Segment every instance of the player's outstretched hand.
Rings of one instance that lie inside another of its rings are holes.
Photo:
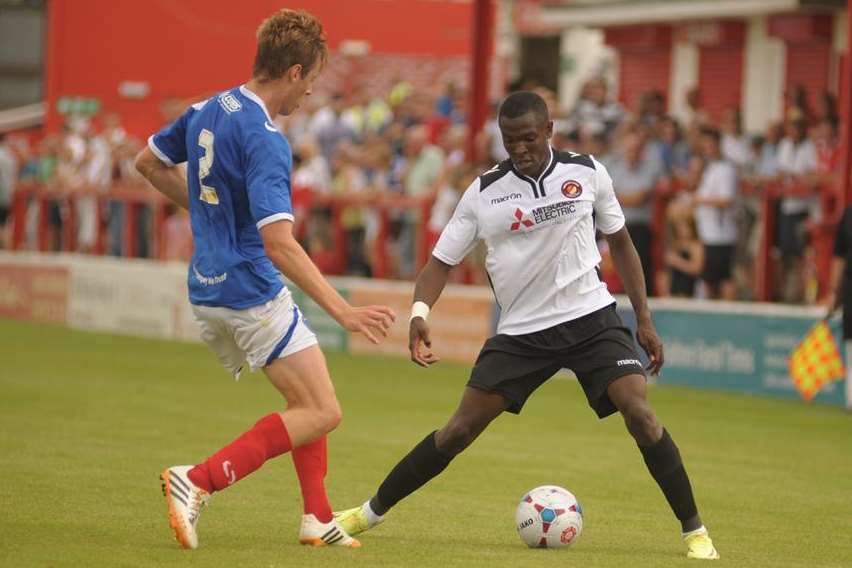
[[[646,370],[653,375],[659,375],[664,363],[663,346],[662,342],[652,322],[649,318],[647,321],[639,322],[637,329],[637,341],[644,350],[650,359],[650,363]]]
[[[410,320],[409,347],[411,356],[411,360],[422,367],[428,367],[432,364],[440,360],[431,350],[431,343],[429,329],[428,325],[424,319],[420,317],[416,317]]]
[[[349,331],[363,333],[372,343],[377,344],[387,336],[389,329],[395,320],[395,314],[389,307],[374,305],[375,306],[352,307],[341,319],[341,325]]]

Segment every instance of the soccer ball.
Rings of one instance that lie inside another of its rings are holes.
[[[521,500],[516,510],[516,527],[521,538],[530,548],[560,548],[567,547],[574,543],[580,535],[583,525],[583,509],[572,493],[562,487],[551,485],[545,485],[529,491]]]

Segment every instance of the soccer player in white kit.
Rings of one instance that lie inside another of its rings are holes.
[[[659,422],[646,397],[646,376],[630,333],[615,311],[615,301],[599,277],[597,267],[601,260],[595,241],[596,228],[605,234],[614,260],[637,317],[637,340],[650,357],[650,372],[657,374],[663,365],[663,349],[648,308],[642,268],[606,169],[591,156],[555,151],[549,145],[553,127],[545,102],[531,91],[510,94],[501,104],[498,121],[509,158],[483,174],[468,188],[433,251],[432,257],[417,279],[410,323],[411,360],[426,368],[439,360],[432,351],[427,316],[446,284],[449,272],[483,239],[487,247],[486,267],[496,300],[502,310],[496,335],[485,341],[457,410],[442,429],[431,433],[394,467],[368,502],[337,514],[340,525],[353,535],[377,525],[390,508],[443,471],[503,411],[519,413],[528,397],[562,367],[574,370],[591,406],[600,419],[620,411],[645,461],[681,525],[689,558],[714,559],[719,556],[701,520],[677,446]]]
[[[322,24],[304,11],[281,10],[264,21],[257,31],[257,52],[251,81],[191,106],[178,120],[149,139],[148,147],[137,156],[136,167],[160,192],[190,211],[194,248],[188,276],[189,295],[203,338],[228,370],[238,377],[243,365],[262,370],[287,401],[286,410],[265,415],[250,429],[198,465],[169,467],[160,475],[172,529],[183,548],[198,547],[197,520],[211,494],[229,487],[277,456],[291,451],[305,506],[298,540],[306,545],[360,547],[334,520],[324,486],[327,464],[326,435],[340,423],[341,412],[322,352],[280,276],[285,275],[349,331],[364,333],[371,341],[378,342],[393,322],[394,313],[385,306],[351,307],[324,278],[294,237],[290,182],[292,159],[290,146],[271,118],[292,113],[311,89],[328,56]],[[186,176],[174,165],[187,162]]]

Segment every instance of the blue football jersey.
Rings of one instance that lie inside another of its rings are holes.
[[[281,275],[266,255],[259,230],[265,225],[280,220],[293,220],[290,182],[292,155],[288,141],[272,122],[263,102],[256,94],[242,86],[222,93],[191,107],[176,121],[148,139],[149,148],[162,161],[170,165],[187,162],[187,177],[194,252],[189,268],[188,281],[190,302],[197,305],[243,309],[264,303],[275,297],[283,287]]]

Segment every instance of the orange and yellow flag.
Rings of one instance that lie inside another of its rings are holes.
[[[826,383],[843,379],[845,375],[845,371],[841,356],[833,336],[826,321],[822,320],[811,328],[801,342],[792,352],[789,359],[789,372],[794,384],[804,400],[810,401]]]

